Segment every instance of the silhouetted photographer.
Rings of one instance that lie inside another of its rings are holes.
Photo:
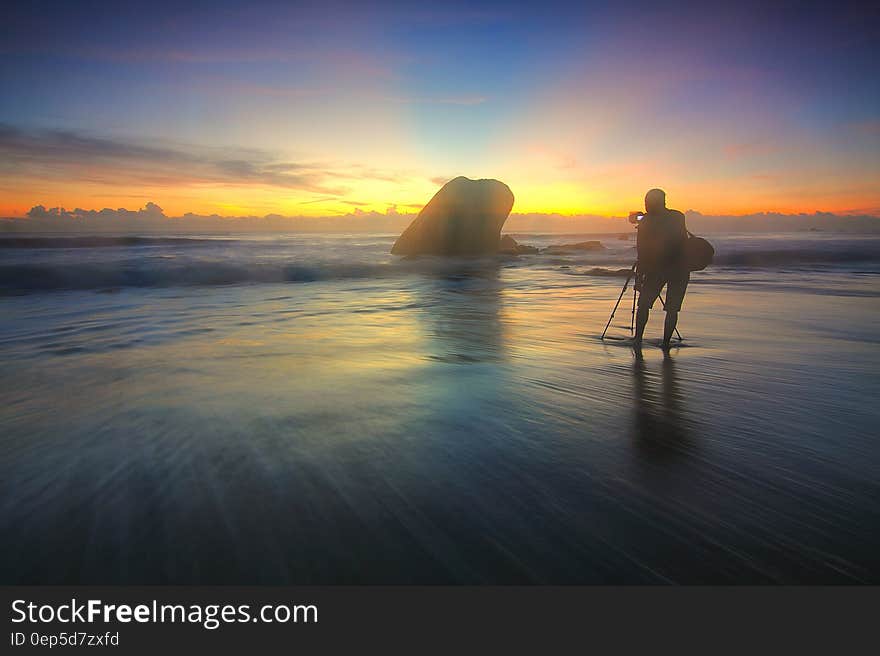
[[[714,248],[704,239],[692,235],[686,228],[684,215],[679,211],[665,208],[665,192],[659,189],[651,189],[645,197],[646,213],[631,212],[628,220],[638,228],[637,244],[638,258],[631,268],[601,336],[604,338],[631,280],[635,277],[632,314],[630,329],[631,334],[635,325],[634,350],[640,351],[644,331],[651,307],[658,297],[667,312],[662,346],[665,350],[669,348],[673,332],[682,340],[676,328],[678,317],[689,280],[689,272],[701,270],[713,262]],[[661,293],[663,286],[667,286],[667,299],[664,303]],[[638,314],[636,314],[636,301],[638,297]]]
[[[639,291],[633,347],[640,348],[649,313],[664,286],[668,287],[665,304],[666,315],[662,347],[668,349],[678,321],[678,317],[690,278],[690,270],[685,251],[689,235],[683,212],[667,208],[665,192],[659,189],[652,189],[645,196],[645,214],[638,218],[636,288]]]

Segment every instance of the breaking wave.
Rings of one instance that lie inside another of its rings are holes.
[[[219,262],[184,262],[164,261],[159,263],[155,262],[117,265],[104,263],[0,265],[0,287],[10,291],[42,291],[66,289],[98,289],[122,287],[156,287],[225,285],[251,283],[313,282],[321,280],[375,277],[389,275],[389,266],[365,264],[317,265],[270,264],[246,264]]]
[[[218,238],[181,237],[114,236],[113,236],[88,235],[80,236],[0,237],[0,249],[49,249],[133,247],[146,246],[183,246],[206,245],[222,243]]]
[[[389,240],[356,238],[320,240],[312,237],[308,243],[279,240],[259,242],[244,240],[190,237],[95,236],[53,237],[13,237],[0,239],[0,293],[14,294],[56,290],[85,290],[274,283],[307,283],[336,280],[383,278],[416,274],[439,276],[481,275],[482,271],[515,268],[527,275],[529,269],[551,269],[567,275],[601,278],[626,277],[634,256],[632,249],[606,238],[607,250],[561,256],[548,254],[478,258],[474,259],[429,257],[397,258],[388,255]],[[735,276],[734,270],[787,269],[826,271],[832,267],[851,272],[876,273],[880,268],[880,239],[846,239],[808,243],[770,239],[760,242],[718,238],[715,263],[701,275]],[[200,248],[207,243],[223,246],[215,252]],[[72,253],[67,248],[94,248],[98,250]]]
[[[843,246],[831,245],[799,249],[747,250],[717,253],[714,260],[715,265],[743,267],[768,267],[795,266],[809,264],[849,264],[880,261],[880,249],[875,242],[864,246],[854,245]]]

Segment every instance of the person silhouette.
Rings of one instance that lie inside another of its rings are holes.
[[[662,346],[664,350],[668,350],[689,281],[689,270],[683,254],[688,233],[683,212],[666,208],[666,195],[663,190],[654,188],[645,195],[645,216],[638,224],[637,241],[637,251],[636,288],[639,292],[633,349],[640,350],[650,310],[664,287],[668,287],[665,305],[666,314]]]

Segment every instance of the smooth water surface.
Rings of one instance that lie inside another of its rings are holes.
[[[609,249],[598,253],[475,260],[401,259],[388,255],[392,236],[307,236],[11,242],[0,248],[0,491],[0,580],[5,583],[654,583],[880,583],[880,435],[878,431],[880,290],[880,240],[824,235],[716,237],[717,266],[693,275],[679,326],[686,341],[666,358],[652,344],[636,359],[627,344],[632,297],[626,293],[606,341],[598,340],[633,258],[632,242],[609,236],[520,236],[519,241],[541,246],[600,238]],[[655,343],[662,329],[662,312],[654,311],[647,333]]]

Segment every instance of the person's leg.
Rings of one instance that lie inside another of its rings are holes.
[[[635,336],[634,338],[633,345],[637,348],[641,346],[644,331],[648,320],[650,307],[639,305],[636,316]]]
[[[637,348],[641,346],[643,336],[648,319],[650,310],[659,293],[662,286],[662,281],[650,276],[646,276],[642,283],[641,289],[639,294],[636,318],[635,335],[633,345]]]
[[[678,311],[667,307],[664,325],[664,331],[662,347],[667,350],[670,345],[671,339],[676,327],[678,318]]]
[[[678,317],[682,305],[689,279],[689,273],[686,273],[681,276],[677,276],[669,280],[667,285],[666,310],[666,315],[664,325],[663,348],[668,349],[677,325]]]

